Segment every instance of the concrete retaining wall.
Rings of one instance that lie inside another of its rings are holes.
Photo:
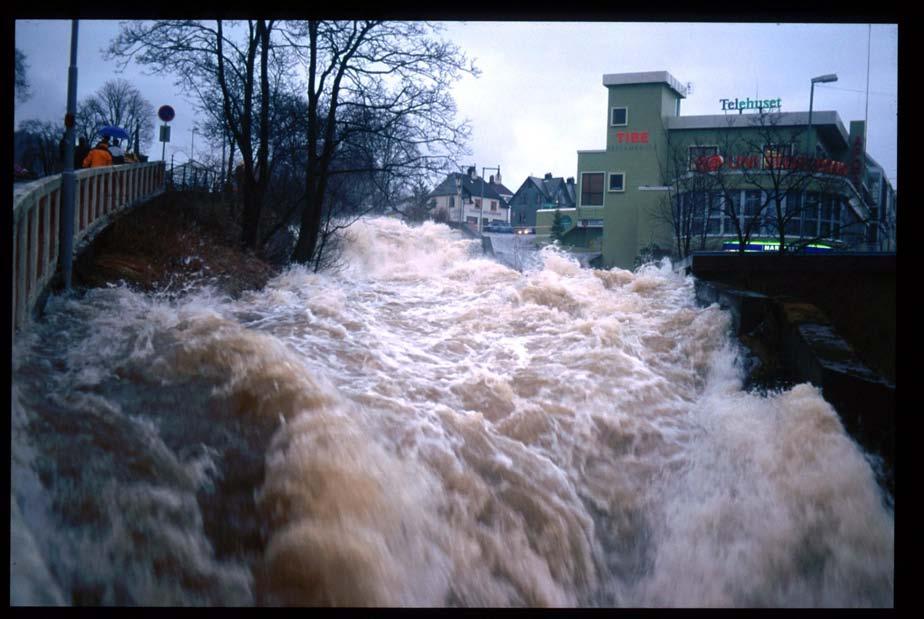
[[[845,428],[865,449],[882,457],[884,467],[882,481],[890,491],[894,490],[895,442],[895,385],[865,364],[831,321],[827,314],[814,304],[782,295],[775,296],[734,288],[726,284],[697,278],[695,285],[697,300],[706,305],[715,303],[731,312],[734,332],[753,352],[758,362],[752,373],[755,383],[771,386],[801,382],[809,382],[820,388],[824,397],[836,410]]]

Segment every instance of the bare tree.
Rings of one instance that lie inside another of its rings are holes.
[[[241,243],[244,248],[259,249],[259,226],[269,176],[268,172],[271,93],[271,57],[280,52],[272,38],[277,24],[272,20],[249,20],[245,23],[217,20],[213,23],[190,20],[162,20],[154,22],[123,22],[120,33],[110,44],[106,57],[119,59],[121,68],[133,60],[158,72],[171,72],[177,76],[177,84],[196,94],[203,109],[218,119],[221,129],[228,131],[241,155],[242,168],[238,176],[243,205],[241,232]]]
[[[455,105],[449,92],[450,84],[463,72],[475,74],[476,70],[456,47],[433,36],[440,29],[429,23],[370,21],[336,22],[310,21],[306,24],[296,24],[289,30],[292,42],[307,37],[307,44],[295,44],[306,58],[308,75],[308,121],[306,199],[300,218],[299,238],[292,255],[293,260],[320,267],[325,246],[325,232],[330,230],[330,223],[338,220],[331,208],[325,209],[325,201],[333,176],[361,172],[389,173],[402,168],[442,166],[459,151],[469,132],[468,124],[454,122]],[[345,145],[364,134],[373,140],[387,135],[392,141],[379,156],[369,159],[358,168],[335,165],[335,159]]]
[[[91,141],[101,128],[108,125],[116,126],[125,129],[130,136],[125,143],[125,151],[134,150],[140,152],[139,144],[135,144],[136,131],[142,147],[149,148],[153,141],[155,112],[152,104],[144,98],[138,89],[125,79],[116,79],[108,81],[94,94],[82,101],[78,107],[76,118],[79,134]]]
[[[689,154],[690,147],[703,148],[698,142],[691,144],[672,142],[668,134],[666,152],[658,153],[657,160],[661,177],[668,180],[667,189],[660,199],[660,203],[655,211],[655,218],[669,225],[673,234],[675,246],[675,254],[681,259],[690,255],[693,250],[705,248],[709,217],[722,207],[715,194],[721,191],[722,184],[716,174],[705,174],[705,169],[701,166],[697,167],[691,162]]]
[[[16,99],[21,102],[28,100],[31,96],[30,86],[27,74],[28,66],[25,54],[16,47],[15,52],[14,66],[15,72],[15,79],[14,86]]]
[[[63,134],[62,128],[53,122],[30,119],[20,123],[19,130],[28,134],[28,147],[22,158],[24,166],[43,175],[49,175],[61,172],[62,166],[60,143]]]
[[[396,209],[407,222],[419,223],[425,221],[430,218],[430,214],[435,206],[435,201],[430,196],[430,189],[423,179],[419,179],[413,183],[410,189],[410,193],[403,202],[402,206]]]

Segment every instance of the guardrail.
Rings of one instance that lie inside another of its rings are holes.
[[[62,203],[62,176],[58,174],[14,188],[12,260],[13,269],[12,288],[12,331],[22,327],[55,274],[59,255],[59,232]],[[163,161],[94,168],[75,171],[74,248],[82,241],[90,238],[107,225],[113,214],[164,192],[165,169]]]

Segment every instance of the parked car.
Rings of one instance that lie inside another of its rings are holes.
[[[513,229],[511,225],[506,223],[494,223],[485,226],[483,231],[488,232],[500,233],[513,234]]]

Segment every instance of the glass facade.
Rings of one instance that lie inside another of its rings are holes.
[[[839,194],[791,191],[786,194],[782,204],[782,220],[778,221],[775,203],[759,190],[742,189],[725,192],[687,192],[678,196],[676,214],[681,222],[685,220],[691,222],[689,229],[692,236],[721,237],[736,237],[737,233],[733,218],[737,218],[743,234],[753,237],[764,236],[777,237],[780,225],[784,227],[786,236],[794,239],[847,240],[850,235],[863,228]]]

